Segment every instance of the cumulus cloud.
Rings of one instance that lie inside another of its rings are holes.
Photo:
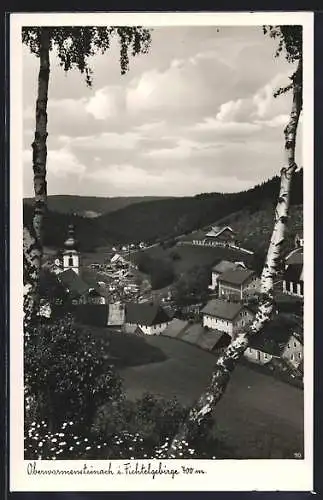
[[[48,192],[102,195],[168,194],[189,194],[211,191],[229,191],[243,189],[269,177],[279,170],[282,156],[282,131],[290,111],[290,95],[273,98],[272,93],[278,86],[288,84],[288,75],[293,71],[283,58],[274,59],[272,41],[264,37],[260,27],[208,27],[196,27],[157,28],[154,32],[154,41],[148,55],[132,60],[128,75],[120,76],[118,53],[114,48],[108,56],[94,57],[94,86],[89,89],[76,71],[66,74],[56,65],[53,53],[48,109]],[[34,129],[34,107],[37,84],[38,61],[27,52],[24,56],[24,144],[29,164],[31,160],[31,145]],[[27,165],[24,173],[26,192],[31,194],[32,169]],[[298,149],[301,143],[299,134]]]
[[[90,97],[88,101],[85,106],[86,111],[92,115],[95,119],[100,120],[105,120],[108,118],[118,116],[118,114],[124,110],[125,104],[125,97],[124,92],[122,88],[117,86],[112,87],[104,87],[99,89],[95,92],[94,96]]]
[[[63,148],[58,150],[49,150],[47,154],[47,169],[50,174],[63,179],[70,175],[75,175],[80,178],[86,171],[86,166],[80,162],[76,156],[67,148]],[[25,163],[30,162],[32,157],[31,150],[24,150],[23,155],[23,159]]]

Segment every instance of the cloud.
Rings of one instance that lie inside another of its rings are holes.
[[[202,122],[198,123],[193,126],[193,130],[202,131],[211,131],[227,133],[242,134],[247,134],[247,135],[256,131],[260,128],[258,124],[245,122],[223,121],[216,116],[216,118],[206,117]]]
[[[286,126],[287,123],[289,119],[289,115],[285,114],[280,114],[271,119],[267,120],[257,120],[254,122],[260,125],[264,125],[270,127],[279,127]]]
[[[159,159],[166,159],[170,158],[175,159],[183,159],[187,158],[192,154],[194,150],[198,150],[204,147],[204,145],[197,142],[183,139],[179,139],[174,147],[170,148],[153,149],[149,151],[143,153],[144,156]]]
[[[96,120],[105,120],[108,118],[117,116],[120,112],[124,111],[125,107],[125,96],[124,92],[122,88],[117,86],[111,87],[104,87],[100,89],[95,92],[94,96],[90,97],[85,107],[86,111],[93,116]]]
[[[63,148],[58,150],[49,150],[47,154],[47,169],[50,174],[60,178],[65,178],[70,175],[75,175],[80,178],[86,171],[86,166],[80,162],[76,156],[72,152],[66,148]],[[31,162],[32,156],[31,150],[24,150],[23,155],[23,159],[25,163]]]
[[[130,150],[134,149],[139,145],[141,138],[140,134],[133,132],[128,132],[121,134],[111,132],[107,132],[96,135],[88,136],[83,136],[77,137],[72,139],[68,138],[65,139],[68,144],[75,149],[91,151],[114,150]]]

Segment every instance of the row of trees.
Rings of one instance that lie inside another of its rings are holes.
[[[129,51],[134,55],[148,50],[150,42],[150,32],[142,28],[85,27],[59,28],[38,27],[23,29],[23,41],[39,59],[40,63],[36,109],[36,128],[33,146],[33,159],[35,202],[32,230],[24,229],[24,310],[26,343],[24,352],[28,352],[28,343],[35,342],[36,347],[39,339],[39,348],[42,356],[46,356],[46,339],[47,333],[37,319],[39,308],[39,278],[42,258],[43,220],[47,205],[46,167],[47,111],[48,85],[50,70],[50,51],[55,48],[61,64],[66,71],[74,67],[78,68],[85,75],[87,84],[91,86],[91,70],[87,60],[98,51],[104,53],[109,49],[111,36],[117,36],[120,42],[120,62],[122,74],[127,70],[129,61]],[[156,451],[157,456],[166,456],[170,458],[183,457],[184,450],[191,449],[189,443],[195,443],[202,435],[206,425],[225,391],[233,371],[248,345],[251,337],[258,334],[270,318],[273,310],[273,284],[284,239],[290,201],[291,182],[297,166],[295,160],[295,151],[297,128],[302,106],[302,31],[300,26],[269,26],[264,28],[265,34],[277,40],[278,44],[276,56],[284,53],[288,61],[297,65],[296,69],[290,78],[290,83],[284,88],[278,89],[277,96],[290,90],[293,94],[290,118],[284,131],[285,141],[285,163],[280,174],[280,189],[275,212],[275,222],[261,277],[262,290],[255,319],[246,331],[244,331],[231,343],[215,365],[210,382],[193,407],[183,415],[174,436],[169,437],[163,449]],[[35,388],[28,375],[34,366],[32,360],[26,375],[27,400],[32,408],[32,403],[35,399]],[[58,382],[53,374],[48,374],[44,365],[37,372],[42,379],[42,386],[49,387]],[[110,388],[115,388],[116,380],[111,372],[107,381],[103,380],[98,392],[98,397]],[[80,365],[80,374],[85,373],[87,365],[89,371],[94,370],[97,365],[89,354],[90,359]],[[67,342],[71,333],[68,326],[64,324],[59,327],[65,333]],[[92,395],[86,391],[78,396],[91,402]],[[72,380],[60,381],[66,385],[65,390],[69,390]],[[80,414],[80,418],[86,418],[83,409]],[[92,381],[90,373],[86,373],[88,380]],[[44,340],[40,338],[43,332]]]

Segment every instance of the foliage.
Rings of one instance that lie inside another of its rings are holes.
[[[40,321],[34,325],[29,334],[29,339],[25,343],[24,357],[25,361],[25,384],[30,394],[36,396],[38,407],[38,415],[40,419],[49,418],[51,430],[54,430],[65,421],[70,419],[81,425],[90,424],[97,408],[107,401],[120,398],[122,394],[121,380],[111,365],[107,355],[107,347],[103,339],[95,339],[88,331],[77,329],[70,315],[52,322]]]
[[[172,264],[170,260],[156,258],[152,257],[146,252],[141,252],[138,257],[137,262],[138,270],[150,276],[151,285],[152,289],[159,289],[165,287],[169,285],[173,282],[174,276],[174,272]]]
[[[207,266],[195,266],[188,272],[180,277],[173,285],[172,294],[174,300],[177,306],[184,306],[199,302],[203,302],[207,299],[208,291],[208,286],[210,283],[210,268]]]
[[[46,30],[50,39],[49,50],[55,49],[60,64],[66,72],[72,69],[78,69],[85,77],[88,86],[92,86],[92,76],[93,72],[89,64],[89,58],[98,53],[103,54],[109,50],[112,38],[117,37],[120,47],[120,67],[122,75],[127,72],[129,65],[129,55],[135,56],[141,53],[147,53],[151,42],[151,38],[150,31],[141,27],[109,27],[105,26],[99,27],[89,26],[67,27],[25,27],[22,31],[22,40],[24,44],[28,46],[31,52],[38,57],[40,56],[40,44],[41,33]]]
[[[293,63],[302,59],[302,26],[298,25],[274,26],[271,25],[262,27],[265,34],[278,41],[278,45],[275,53],[275,57],[278,57],[283,54],[289,63]],[[293,88],[296,72],[296,70],[289,78],[291,82],[287,86],[277,89],[274,94],[274,98],[289,91]]]
[[[167,400],[158,398],[149,394],[145,395],[136,401],[120,400],[103,406],[98,412],[92,428],[84,429],[78,428],[73,421],[65,420],[55,432],[51,431],[46,420],[36,420],[30,421],[25,433],[25,459],[125,459],[166,458],[166,454],[169,443],[176,431],[179,423],[187,413],[187,409],[180,404],[176,399]],[[212,435],[211,429],[215,424],[211,417],[204,426],[199,439],[192,443],[183,443],[181,454],[181,458],[227,458],[231,452],[225,446],[222,441]]]

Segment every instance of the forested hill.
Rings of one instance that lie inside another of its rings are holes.
[[[48,198],[48,207],[50,211],[66,214],[72,214],[87,217],[95,217],[121,209],[136,203],[150,201],[158,199],[166,199],[167,197],[146,196],[128,197],[97,197],[87,196],[65,195],[50,195]],[[24,203],[31,205],[33,204],[33,198],[25,198]]]
[[[280,180],[278,176],[245,192],[223,194],[217,193],[200,194],[194,197],[187,197],[153,201],[146,203],[139,203],[123,209],[100,217],[96,220],[101,226],[103,231],[107,231],[113,236],[115,241],[125,242],[132,241],[154,241],[158,239],[164,239],[193,231],[194,229],[201,228],[218,220],[234,212],[246,209],[250,212],[256,212],[266,204],[275,202],[278,196]],[[303,171],[299,170],[294,177],[292,188],[291,204],[303,204]]]
[[[136,203],[122,209],[94,218],[86,218],[75,215],[68,215],[51,211],[47,213],[45,221],[45,246],[61,247],[66,237],[68,224],[74,223],[80,247],[84,251],[89,251],[99,246],[103,246],[109,243],[115,244],[140,241],[153,242],[172,238],[185,233],[189,233],[195,229],[201,228],[240,210],[246,210],[250,213],[254,213],[266,206],[272,205],[277,199],[279,187],[279,178],[275,177],[270,180],[247,191],[227,194],[215,193],[202,194],[192,197],[161,199]],[[294,177],[292,189],[291,204],[298,205],[303,203],[303,173],[301,169]],[[31,224],[32,209],[31,205],[24,203],[24,224]]]

